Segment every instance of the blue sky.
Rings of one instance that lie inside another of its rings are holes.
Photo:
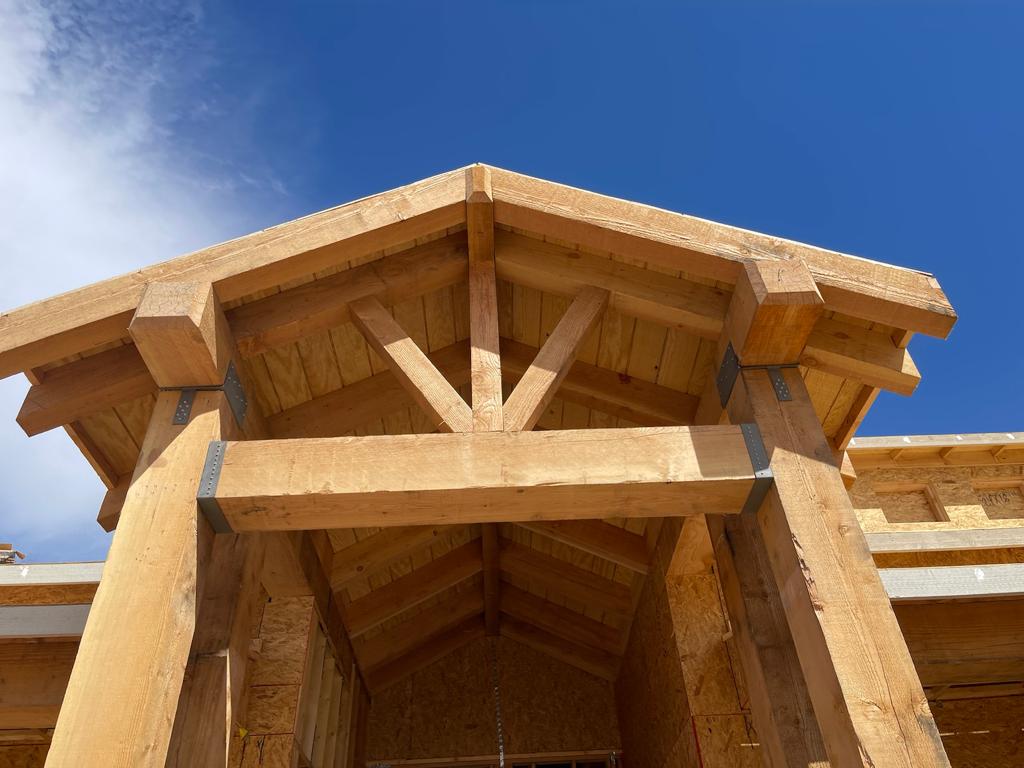
[[[1024,174],[1023,7],[1020,3],[638,3],[357,3],[51,2],[0,0],[0,223],[3,227],[0,308],[8,308],[322,208],[476,161],[935,273],[962,317],[947,342],[917,337],[910,347],[925,378],[912,399],[882,394],[862,430],[862,435],[1023,430],[1020,287],[1024,282],[1018,227]],[[92,522],[103,490],[61,431],[27,440],[13,422],[26,385],[18,377],[0,382],[0,540],[13,540],[36,560],[101,558],[109,541]]]

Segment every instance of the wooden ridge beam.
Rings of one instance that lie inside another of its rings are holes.
[[[465,215],[464,172],[459,169],[293,221],[4,313],[0,318],[0,377],[40,366],[123,338],[147,282],[212,282],[221,301],[228,302],[381,251],[463,224]]]
[[[597,649],[617,656],[622,646],[622,631],[556,604],[506,583],[501,594],[501,612],[519,621],[529,624],[565,640]]]
[[[349,307],[355,324],[372,348],[387,362],[392,373],[431,420],[437,429],[450,432],[472,432],[473,416],[469,406],[383,306],[375,298],[367,297],[350,303]]]
[[[498,525],[494,523],[486,523],[481,526],[481,537],[480,548],[483,570],[482,586],[485,608],[484,612],[485,624],[488,636],[498,636],[500,628],[500,604],[502,589],[500,574],[500,550]]]
[[[502,636],[513,640],[605,680],[614,682],[618,674],[620,659],[612,654],[564,639],[532,625],[507,617],[502,625]]]
[[[483,567],[480,552],[480,542],[474,539],[442,556],[349,603],[345,610],[346,624],[350,637],[355,638],[396,616],[453,587],[460,582],[481,572]]]
[[[609,561],[640,574],[649,573],[649,556],[645,537],[614,525],[598,520],[558,520],[556,521],[526,521],[519,524],[523,528]]]
[[[554,594],[625,617],[632,614],[632,595],[629,587],[601,576],[588,570],[545,554],[530,547],[507,540],[501,540],[501,562],[502,572],[543,588]]]
[[[456,233],[359,266],[318,279],[245,304],[227,311],[242,356],[252,356],[351,321],[349,303],[372,296],[387,307],[464,281],[467,275],[467,251],[465,234]]]
[[[355,580],[372,576],[389,567],[398,560],[425,549],[458,528],[449,526],[420,526],[404,528],[387,528],[352,545],[333,553],[329,580],[333,590],[343,589]]]
[[[421,524],[509,522],[542,519],[593,519],[613,508],[622,517],[654,517],[707,513],[736,514],[763,483],[757,476],[741,427],[675,427],[558,431],[408,435],[230,442],[225,445],[219,479],[213,497],[234,531],[406,526]]]
[[[496,224],[578,244],[585,249],[624,256],[735,285],[746,261],[778,262],[788,260],[805,261],[830,310],[899,328],[943,338],[947,337],[957,317],[933,275],[753,232],[549,182],[493,167],[491,173]]]
[[[439,635],[422,643],[404,655],[394,659],[367,674],[367,687],[373,695],[380,692],[475,640],[485,637],[484,623],[478,615],[468,619]]]
[[[567,376],[578,351],[603,314],[608,300],[608,290],[587,286],[581,290],[560,320],[514,388],[504,406],[504,428],[508,431],[530,430],[534,427],[547,406],[554,397],[561,383]]]
[[[384,665],[409,653],[423,643],[458,626],[470,618],[479,617],[483,611],[483,598],[479,589],[466,590],[452,590],[449,595],[426,610],[370,638],[359,638],[354,643],[355,651],[362,667],[370,677]]]

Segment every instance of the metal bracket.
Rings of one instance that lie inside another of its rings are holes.
[[[724,408],[727,406],[732,390],[741,367],[740,362],[730,341],[726,349],[716,380],[717,388],[719,393],[721,406]]]
[[[233,532],[216,498],[216,492],[227,446],[226,441],[211,441],[209,445],[197,492],[197,503],[215,533],[229,533]]]
[[[789,389],[781,370],[777,365],[772,367],[768,367],[767,371],[778,401],[791,401],[792,397]]]
[[[768,491],[774,481],[774,477],[760,431],[756,423],[745,423],[740,425],[742,433],[754,473],[754,481],[750,492],[741,513],[754,513],[761,506]]]
[[[225,395],[229,406],[239,427],[243,426],[248,405],[248,401],[235,365],[232,360],[228,366],[224,382],[220,385],[214,386],[197,386],[180,389],[179,401],[172,420],[175,425],[188,425],[196,391],[222,391]],[[164,388],[165,392],[176,388]]]
[[[782,368],[795,368],[799,364],[767,365],[756,365],[746,366],[742,365],[730,341],[727,346],[716,380],[721,406],[725,409],[730,398],[737,378],[741,370],[763,370],[767,371],[778,401],[791,401],[792,397],[782,372]]]

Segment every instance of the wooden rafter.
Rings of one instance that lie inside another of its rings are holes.
[[[589,673],[613,682],[618,674],[619,658],[613,654],[586,646],[563,638],[530,624],[507,617],[501,626],[503,635]]]
[[[355,580],[372,576],[391,566],[396,561],[423,550],[440,540],[453,529],[440,526],[419,526],[406,528],[388,528],[334,553],[330,570],[330,584],[334,590],[342,589]]]
[[[464,173],[457,170],[261,231],[163,263],[20,308],[0,317],[0,377],[52,362],[123,338],[147,282],[212,282],[221,301],[228,302],[340,264],[463,224],[465,214]]]
[[[743,269],[743,264],[750,261],[799,260],[805,262],[831,310],[909,330],[946,338],[956,320],[955,313],[932,275],[835,252],[548,182],[492,167],[492,184],[497,224],[578,244],[601,253],[612,253],[734,285]]]
[[[370,691],[375,694],[394,684],[477,639],[484,637],[485,633],[484,623],[478,615],[469,618],[452,628],[422,643],[406,653],[380,666],[367,674],[367,685]]]
[[[528,582],[557,595],[625,617],[632,612],[632,597],[627,586],[523,545],[504,539],[501,544],[502,554],[501,560],[503,573]]]
[[[398,615],[451,588],[460,582],[481,572],[483,565],[480,554],[480,543],[475,540],[471,541],[391,582],[348,604],[346,608],[346,626],[351,637],[357,637]]]
[[[708,513],[735,514],[742,508],[755,485],[755,473],[740,426],[694,428],[677,427],[531,432],[440,434],[229,442],[226,446],[215,499],[229,524],[237,531],[503,522],[543,519],[593,519],[612,509],[621,517],[651,517]]]
[[[505,404],[504,428],[509,431],[531,430],[536,424],[544,410],[554,397],[561,383],[567,376],[577,353],[587,336],[597,323],[607,304],[608,292],[604,289],[587,286],[580,291],[513,390]]]
[[[479,589],[462,591],[451,591],[448,596],[431,606],[430,610],[422,611],[370,638],[363,637],[354,642],[356,654],[362,667],[369,677],[382,666],[412,651],[423,643],[461,624],[467,620],[481,615],[483,611],[483,600]]]
[[[503,589],[501,599],[501,611],[524,623],[531,624],[551,634],[563,639],[601,650],[613,655],[618,655],[622,642],[621,631],[614,627],[600,622],[510,585],[506,584]]]
[[[526,521],[519,524],[523,528],[614,563],[637,573],[646,574],[649,568],[647,544],[643,536],[599,520],[558,520],[556,521]]]
[[[298,341],[315,333],[337,327],[351,320],[349,305],[359,299],[371,297],[388,306],[464,281],[467,273],[465,236],[455,234],[325,277],[253,301],[227,311],[242,356],[251,356]]]

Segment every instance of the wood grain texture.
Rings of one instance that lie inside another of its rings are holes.
[[[581,290],[552,333],[544,343],[533,362],[516,385],[505,404],[504,413],[504,427],[509,431],[530,430],[535,426],[544,410],[554,397],[560,384],[568,374],[576,354],[599,319],[607,304],[608,292],[603,289],[587,286]]]
[[[674,427],[536,432],[471,433],[229,442],[215,497],[235,531],[361,527],[594,518],[613,510],[622,517],[652,517],[706,513],[738,513],[753,486],[754,475],[740,427]]]
[[[415,401],[431,419],[436,428],[452,432],[472,432],[473,420],[471,409],[417,345],[376,299],[364,298],[351,303],[350,308],[355,323],[375,351],[388,362],[391,371]]]

